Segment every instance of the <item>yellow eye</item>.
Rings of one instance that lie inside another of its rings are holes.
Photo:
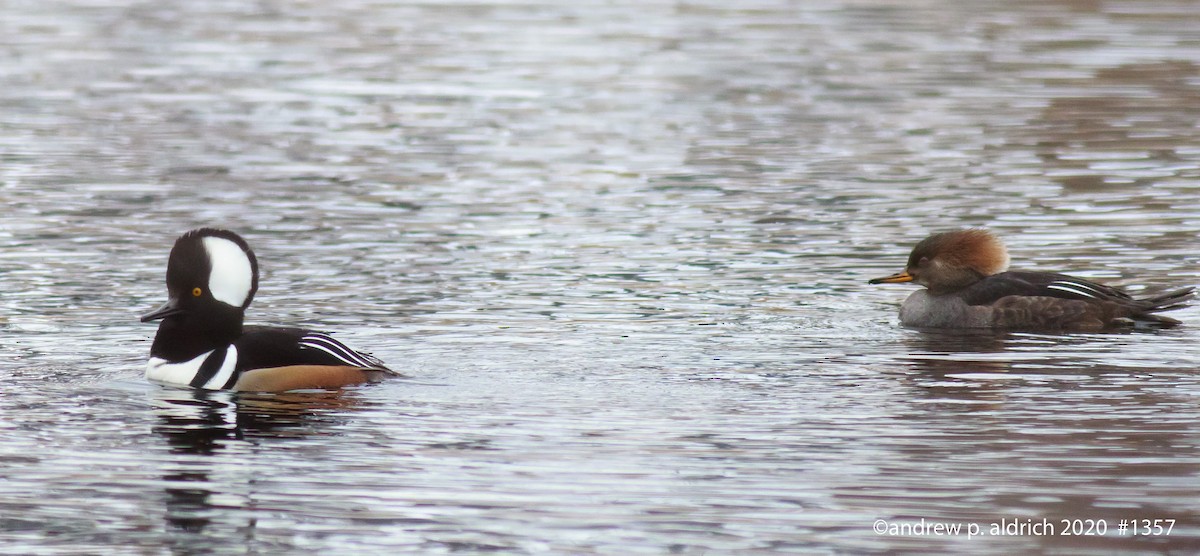
[[[203,291],[200,287],[195,287],[192,291],[192,295],[195,297],[199,297],[202,295]]]

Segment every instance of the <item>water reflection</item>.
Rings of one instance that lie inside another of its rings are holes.
[[[207,455],[221,449],[225,440],[243,440],[257,436],[268,436],[274,438],[300,438],[310,434],[321,434],[323,425],[340,423],[349,416],[344,412],[353,409],[359,402],[352,396],[340,391],[307,391],[272,394],[264,393],[243,393],[164,387],[162,391],[167,394],[156,399],[157,411],[160,422],[153,430],[167,439],[170,446],[179,453],[202,454]]]
[[[1187,414],[1195,415],[1192,395],[1178,390],[1179,379],[1190,382],[1190,369],[1161,365],[1125,366],[1108,363],[1128,346],[1177,333],[1059,334],[915,331],[903,338],[909,353],[896,359],[902,365],[892,372],[902,376],[914,403],[886,425],[898,459],[888,461],[867,484],[837,488],[838,496],[849,504],[865,504],[884,498],[898,502],[884,518],[902,521],[933,519],[955,522],[993,523],[1005,519],[1049,519],[1062,531],[1060,520],[1088,519],[1105,520],[1110,528],[1133,515],[1170,515],[1183,536],[1197,527],[1195,513],[1172,511],[1161,499],[1176,499],[1180,478],[1200,474],[1200,460],[1180,446],[1198,446],[1196,423],[1178,414],[1178,408],[1189,407]],[[1172,544],[1166,538],[1072,538],[1060,535],[1028,537],[1040,549],[1072,549],[1135,550]],[[1134,500],[1122,494],[1132,488],[1142,494]]]
[[[157,398],[156,403],[159,422],[152,430],[163,436],[171,447],[172,452],[209,455],[220,447],[219,440],[228,439],[242,440],[243,434],[238,422],[238,413],[234,392],[165,388],[161,391],[169,395]]]
[[[263,394],[164,387],[156,390],[154,400],[158,422],[151,430],[165,440],[171,453],[182,456],[163,466],[164,518],[172,529],[201,534],[215,517],[226,525],[240,516],[243,521],[237,528],[244,533],[254,529],[256,518],[253,512],[257,477],[251,472],[231,481],[228,475],[228,459],[217,457],[224,452],[239,453],[244,446],[265,438],[300,440],[310,435],[327,435],[329,428],[350,419],[358,402],[354,395],[341,391],[322,391]],[[214,474],[223,475],[220,479],[213,479]]]
[[[947,362],[944,356],[958,356],[963,361],[969,361],[986,365],[990,362],[985,355],[1004,353],[1017,336],[1014,332],[982,329],[946,330],[924,330],[912,329],[910,334],[906,334],[903,339],[912,366],[919,371],[934,374],[945,369],[939,364]],[[1004,366],[997,366],[999,372],[1008,368]],[[973,353],[982,356],[972,358]]]

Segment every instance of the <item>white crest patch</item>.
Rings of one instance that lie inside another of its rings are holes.
[[[215,299],[235,307],[242,307],[250,293],[253,276],[250,260],[239,245],[222,237],[203,237],[203,243],[211,263],[211,270],[209,278],[209,290]]]

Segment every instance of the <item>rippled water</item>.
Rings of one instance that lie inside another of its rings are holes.
[[[1190,1],[926,2],[428,2],[78,2],[4,2],[0,28],[0,374],[0,545],[9,553],[382,553],[386,552],[643,553],[1158,551],[1200,550],[1200,382],[1196,370],[1200,307],[1174,313],[1187,327],[1137,334],[942,334],[900,329],[895,313],[908,288],[865,286],[866,279],[899,270],[911,245],[932,230],[985,224],[1007,238],[1017,267],[1063,271],[1141,290],[1196,283],[1200,224],[1200,13]],[[204,224],[241,231],[256,249],[265,275],[249,321],[326,328],[406,372],[408,378],[334,393],[240,396],[159,387],[140,376],[154,328],[135,317],[163,300],[165,256],[176,234]],[[1105,536],[875,534],[875,520],[891,523],[1107,520]],[[1175,519],[1170,536],[1116,534],[1120,519]]]

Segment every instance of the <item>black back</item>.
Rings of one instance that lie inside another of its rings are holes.
[[[381,361],[369,355],[354,350],[325,334],[299,328],[255,326],[245,326],[242,335],[232,344],[238,349],[238,362],[235,368],[237,373],[255,369],[299,365],[315,365],[348,366],[386,371],[390,371]]]
[[[964,300],[970,305],[990,305],[1002,298],[1015,295],[1022,296],[1048,297],[1071,300],[1126,301],[1133,301],[1129,295],[1119,289],[1063,274],[1027,271],[1008,271],[986,277],[966,288],[963,292]]]

